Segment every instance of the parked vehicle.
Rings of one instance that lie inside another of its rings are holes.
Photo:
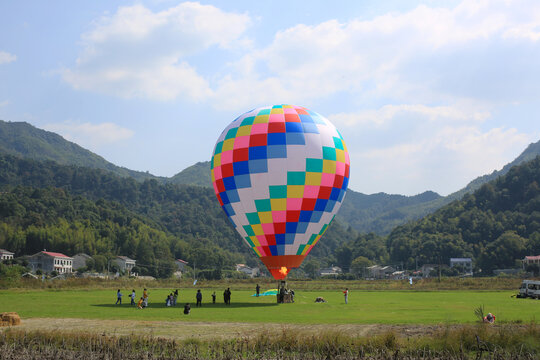
[[[531,298],[540,299],[540,281],[534,280],[523,280],[523,281],[519,290],[519,294],[516,296],[520,298],[525,298],[529,297]]]

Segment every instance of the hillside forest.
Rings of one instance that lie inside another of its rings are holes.
[[[238,235],[219,206],[211,189],[202,186],[165,183],[152,179],[138,181],[130,177],[122,177],[105,170],[61,164],[49,160],[39,161],[0,152],[0,247],[15,252],[16,256],[27,255],[46,249],[72,255],[83,252],[93,256],[95,270],[102,270],[108,259],[115,255],[123,255],[136,259],[139,273],[168,278],[174,269],[173,259],[182,259],[197,266],[203,276],[219,278],[232,271],[237,262],[259,267],[259,260]],[[477,273],[489,275],[494,269],[515,267],[517,261],[527,255],[540,253],[540,156],[510,169],[507,173],[480,187],[477,191],[447,205],[421,219],[396,227],[386,236],[369,233],[360,233],[351,226],[335,221],[294,276],[314,276],[318,268],[333,265],[339,266],[347,273],[360,274],[362,269],[372,264],[398,264],[407,270],[429,263],[448,263],[449,257],[470,257],[474,259]]]

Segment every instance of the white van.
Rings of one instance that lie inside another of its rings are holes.
[[[528,297],[538,299],[540,298],[540,281],[532,280],[523,280],[523,281],[519,290],[519,294],[517,296],[521,298],[524,298]]]

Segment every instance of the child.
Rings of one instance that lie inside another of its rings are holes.
[[[143,309],[144,300],[143,297],[141,297],[137,304],[137,308],[139,309]]]
[[[123,296],[121,292],[120,293],[120,289],[118,289],[117,294],[117,300],[115,304],[115,305],[120,304],[121,306],[122,302],[122,296]]]
[[[186,303],[184,309],[184,314],[186,314],[186,315],[190,313],[190,304],[188,303]]]
[[[146,288],[144,288],[143,293],[143,297],[144,305],[142,306],[147,307],[148,305],[148,293]]]
[[[136,305],[135,301],[136,295],[135,290],[133,289],[131,294],[130,296],[131,300],[131,304],[129,305]]]

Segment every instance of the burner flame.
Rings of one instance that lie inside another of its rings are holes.
[[[282,268],[278,271],[285,276],[288,274],[289,270],[288,271],[287,267],[280,267]]]

